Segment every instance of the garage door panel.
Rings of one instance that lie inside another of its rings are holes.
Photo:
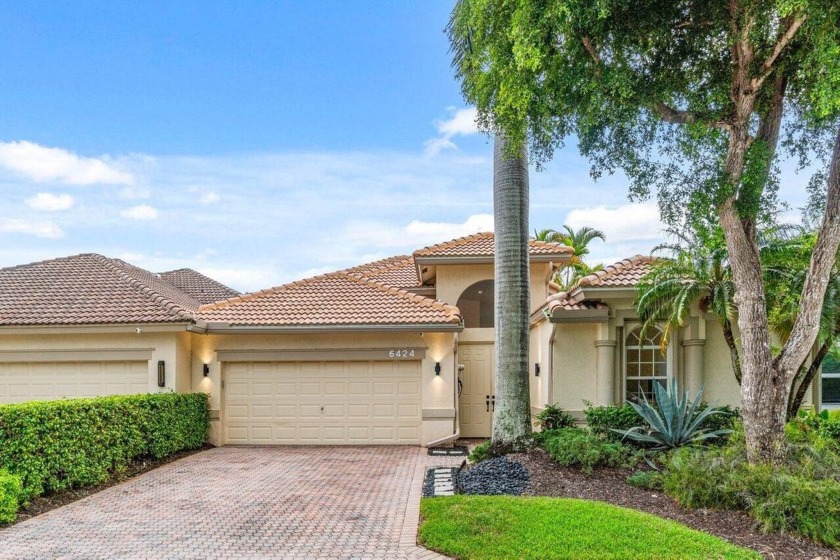
[[[249,390],[227,391],[225,397],[226,443],[245,444],[271,443],[278,444],[354,444],[385,443],[418,444],[420,437],[420,362],[310,362],[246,363],[238,362],[225,365],[226,387],[246,385]],[[267,420],[273,429],[269,437],[263,427]],[[270,401],[272,418],[263,416],[269,409],[265,407]],[[270,394],[263,393],[266,386],[270,386]],[[260,387],[259,394],[253,388]]]
[[[32,400],[49,400],[65,398],[103,396],[118,394],[148,393],[148,362],[132,362],[30,362],[0,363],[0,403],[21,402]]]

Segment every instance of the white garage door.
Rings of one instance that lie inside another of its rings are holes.
[[[232,444],[419,444],[421,419],[420,362],[378,361],[329,362],[232,362],[225,365],[225,442]]]
[[[140,361],[116,361],[112,362],[0,362],[0,403],[8,403],[66,398],[102,396],[118,394],[148,393],[148,363]]]

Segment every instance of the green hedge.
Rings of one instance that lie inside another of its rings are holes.
[[[125,469],[132,459],[146,456],[158,459],[179,451],[201,447],[206,441],[209,425],[209,397],[203,393],[190,394],[162,393],[146,395],[134,395],[11,404],[0,406],[0,467],[22,478],[24,501],[46,492],[101,483],[113,474]]]
[[[20,477],[12,475],[5,471],[0,471],[0,524],[10,523],[15,521],[21,498],[23,497],[22,483]]]

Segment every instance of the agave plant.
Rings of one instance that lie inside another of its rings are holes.
[[[654,444],[653,449],[668,449],[712,439],[729,434],[732,430],[724,429],[709,431],[701,426],[705,420],[716,414],[726,414],[726,412],[713,405],[699,409],[702,399],[703,387],[699,389],[694,399],[689,401],[687,391],[679,392],[676,379],[668,379],[667,387],[663,387],[660,383],[654,383],[655,406],[648,401],[643,392],[640,403],[629,403],[648,426],[637,426],[625,431],[612,429],[624,437],[642,443]]]

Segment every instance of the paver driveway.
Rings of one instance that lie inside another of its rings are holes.
[[[130,558],[443,558],[415,545],[423,473],[427,466],[457,465],[457,458],[427,457],[425,448],[384,447],[222,447],[187,457],[79,501],[0,531],[0,558],[17,560],[62,558],[107,559]]]

